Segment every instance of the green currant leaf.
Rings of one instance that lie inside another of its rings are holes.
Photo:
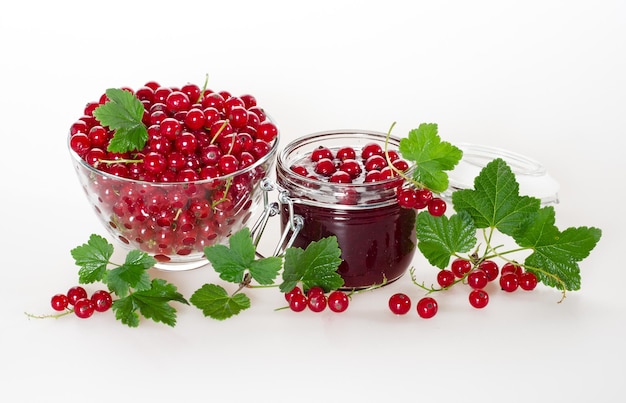
[[[140,150],[144,147],[148,137],[147,130],[142,120],[144,112],[144,107],[142,103],[135,95],[128,91],[115,88],[106,89],[106,94],[109,100],[104,104],[97,107],[93,113],[95,117],[102,125],[116,131],[107,149],[108,151],[122,153],[136,150]]]
[[[537,212],[540,207],[540,199],[533,197],[519,195],[519,185],[512,171],[503,159],[496,158],[484,167],[474,181],[474,189],[457,190],[452,195],[453,208],[457,211],[467,211],[471,216],[477,228],[495,228],[507,235],[512,235],[528,217]]]
[[[249,268],[249,273],[256,282],[262,285],[268,285],[273,284],[282,266],[282,258],[278,257],[265,257],[253,261]]]
[[[418,248],[431,264],[441,269],[448,267],[451,256],[456,253],[461,253],[470,251],[476,243],[476,229],[470,215],[466,211],[461,211],[449,217],[445,216],[434,217],[428,211],[423,211],[418,214],[416,228],[416,233],[418,241]]]
[[[136,250],[132,250],[127,254],[125,264],[108,271],[106,278],[107,287],[120,297],[124,297],[129,293],[131,288],[138,290],[146,290],[151,287],[150,280],[147,270],[156,264],[156,260],[144,252]]]
[[[452,170],[458,163],[462,156],[462,151],[448,142],[441,141],[438,132],[438,128],[437,124],[429,123],[421,123],[418,128],[410,131],[407,137],[400,139],[399,150],[403,157],[407,160],[415,162],[416,168],[413,174],[413,179],[431,190],[435,192],[441,192],[447,189],[449,181],[448,175],[445,171]]]
[[[290,291],[297,286],[299,282],[302,278],[306,269],[304,266],[298,264],[304,251],[303,249],[295,247],[290,247],[285,250],[284,259],[284,268],[282,276],[283,280],[279,287],[280,291],[284,293]]]
[[[114,301],[112,308],[114,309],[116,318],[131,327],[138,327],[139,319],[137,311],[145,318],[174,327],[176,323],[176,309],[172,307],[169,303],[175,301],[188,304],[186,300],[177,290],[175,286],[161,279],[155,279],[151,281],[150,288],[135,292],[123,298]]]
[[[79,282],[83,284],[90,283],[103,280],[106,274],[106,269],[114,250],[113,245],[108,242],[105,238],[92,233],[87,243],[72,249],[70,253],[79,267]]]
[[[272,284],[281,268],[282,262],[280,258],[274,257],[263,258],[255,260],[256,255],[255,248],[250,235],[250,229],[245,227],[229,237],[229,247],[219,244],[205,247],[204,251],[205,255],[222,280],[234,283],[242,283],[245,272],[248,271],[254,280],[265,285]]]
[[[282,292],[287,292],[291,290],[301,281],[305,290],[313,286],[319,286],[328,291],[340,288],[344,282],[342,278],[337,272],[337,270],[342,261],[341,255],[336,236],[330,236],[315,242],[311,242],[306,249],[292,247],[285,250],[283,277],[283,282],[279,287]]]
[[[250,300],[245,294],[239,293],[229,296],[225,289],[219,285],[211,284],[205,284],[194,292],[190,298],[190,302],[195,306],[202,311],[204,315],[219,320],[223,320],[231,317],[250,307]]]
[[[553,287],[564,288],[568,290],[578,290],[580,286],[580,269],[577,263],[585,259],[598,243],[601,237],[601,230],[593,227],[573,227],[560,231],[555,225],[555,211],[551,205],[543,208],[527,220],[527,224],[523,226],[512,236],[519,246],[533,248],[533,253],[526,258],[524,264],[527,270],[534,272],[542,283]]]

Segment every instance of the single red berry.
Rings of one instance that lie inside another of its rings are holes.
[[[416,195],[417,199],[415,207],[417,209],[422,209],[427,207],[429,202],[433,197],[432,191],[426,188],[421,188],[416,190]]]
[[[87,298],[88,295],[86,291],[83,287],[79,286],[75,286],[70,288],[66,294],[68,298],[68,301],[70,305],[75,305],[76,301],[83,298]]]
[[[373,155],[377,155],[382,156],[384,152],[380,144],[376,143],[367,143],[363,148],[361,152],[361,158],[365,161],[370,157]]]
[[[337,290],[330,293],[328,297],[328,306],[331,311],[336,312],[344,312],[348,308],[349,304],[349,298],[346,293],[342,291]]]
[[[444,269],[445,270],[440,270],[437,275],[437,281],[439,285],[443,288],[445,288],[451,286],[454,282],[456,278],[455,274],[450,270]]]
[[[527,271],[519,275],[519,286],[524,290],[528,291],[532,290],[537,286],[538,282],[538,280],[535,274]]]
[[[495,262],[491,260],[484,260],[479,264],[478,268],[484,271],[487,276],[489,282],[494,280],[498,277],[499,273],[499,268],[496,262]]]
[[[311,152],[310,158],[312,162],[317,162],[320,160],[325,158],[331,160],[333,159],[333,155],[331,151],[331,150],[326,147],[322,146],[319,146]]]
[[[415,190],[411,188],[403,188],[398,191],[397,196],[398,203],[400,207],[411,209],[414,208],[417,202],[417,196]]]
[[[308,303],[307,304],[309,309],[313,312],[321,312],[326,309],[327,305],[327,298],[325,294],[324,294],[322,289],[322,292],[314,291],[313,293],[309,292],[307,299]]]
[[[342,161],[353,159],[352,160],[356,159],[356,153],[353,147],[341,147],[337,152],[335,157]]]
[[[90,298],[85,297],[77,300],[74,305],[74,312],[77,317],[82,318],[88,318],[92,316],[96,308]]]
[[[472,268],[472,263],[468,260],[461,258],[456,258],[451,265],[451,270],[456,277],[460,278],[464,277],[467,273],[469,273]]]
[[[68,297],[64,294],[55,294],[51,299],[51,305],[54,310],[58,311],[62,311],[66,309],[68,307],[69,303]]]
[[[519,277],[522,273],[523,272],[523,268],[519,265],[513,262],[506,262],[502,267],[500,273],[502,275],[509,273],[512,273]]]
[[[290,291],[284,293],[284,296],[287,302],[290,302],[291,298],[296,294],[303,294],[302,290],[300,287],[296,286]]]
[[[402,293],[397,293],[392,295],[389,299],[388,304],[390,309],[392,313],[399,315],[404,315],[410,310],[411,306],[411,300],[406,294]]]
[[[482,289],[488,284],[489,280],[486,273],[481,269],[478,268],[473,270],[468,274],[467,278],[467,282],[470,287],[474,289]]]
[[[112,296],[108,291],[104,290],[97,290],[91,295],[91,300],[94,306],[95,311],[104,312],[111,308],[112,304]]]
[[[323,158],[319,160],[318,160],[315,166],[315,172],[321,175],[330,177],[336,170],[336,167],[332,160],[327,158]]]
[[[431,297],[424,297],[418,301],[417,306],[417,312],[420,317],[426,319],[431,318],[435,316],[438,310],[438,305],[435,299]]]
[[[519,285],[519,281],[518,276],[514,273],[506,273],[501,275],[499,280],[500,286],[502,290],[508,292],[512,292],[517,289]]]
[[[289,301],[289,306],[292,311],[296,312],[300,312],[306,309],[308,305],[308,301],[306,296],[303,294],[294,293],[291,297]]]
[[[473,289],[469,294],[469,301],[472,306],[479,309],[484,308],[488,304],[489,300],[488,293],[481,289]]]
[[[436,217],[441,216],[445,213],[447,206],[446,202],[442,199],[437,197],[434,197],[428,202],[427,207],[428,210],[431,215]]]

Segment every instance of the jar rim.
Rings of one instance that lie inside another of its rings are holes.
[[[398,182],[398,176],[373,182],[343,183],[333,183],[320,179],[303,176],[291,171],[291,164],[306,153],[297,154],[297,151],[316,144],[326,144],[330,141],[340,141],[345,138],[346,143],[340,143],[334,147],[353,146],[356,138],[364,145],[371,141],[385,146],[392,145],[397,149],[400,144],[400,138],[377,131],[354,129],[339,129],[334,130],[316,132],[301,136],[292,141],[283,148],[278,155],[276,168],[278,176],[288,180],[290,186],[296,189],[285,189],[281,185],[282,190],[288,193],[293,190],[309,194],[314,191],[318,195],[325,195],[340,200],[354,192],[361,194],[380,194],[377,199],[353,204],[337,202],[332,204],[332,208],[339,210],[374,208],[388,206],[397,203],[394,182]],[[294,203],[313,205],[320,207],[327,207],[332,203],[318,201],[296,195],[288,194]],[[416,166],[412,165],[405,174],[410,177]]]

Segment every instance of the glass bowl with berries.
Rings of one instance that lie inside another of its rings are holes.
[[[103,225],[114,238],[130,249],[137,249],[152,255],[158,263],[156,267],[165,270],[184,270],[197,268],[209,264],[204,255],[204,247],[225,242],[230,235],[247,225],[259,206],[262,198],[260,183],[273,169],[279,140],[279,131],[276,124],[257,103],[255,97],[249,94],[235,96],[227,91],[218,92],[189,83],[179,87],[167,87],[151,81],[139,88],[109,88],[98,100],[87,104],[83,115],[71,126],[67,141],[75,170],[86,195]]]

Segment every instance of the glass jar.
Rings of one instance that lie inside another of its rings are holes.
[[[359,159],[363,147],[370,143],[377,143],[384,149],[398,149],[399,139],[392,137],[388,139],[385,133],[369,131],[347,130],[320,132],[304,136],[288,144],[277,157],[276,181],[284,196],[280,204],[280,212],[283,228],[288,228],[293,215],[301,217],[302,226],[293,239],[292,246],[306,248],[310,243],[332,235],[336,236],[341,252],[342,262],[337,270],[344,281],[343,289],[358,289],[395,281],[403,275],[411,265],[416,249],[416,210],[402,208],[398,205],[396,191],[399,181],[397,177],[376,182],[365,183],[356,180],[352,183],[333,183],[300,175],[292,170],[291,166],[305,163],[313,150],[321,146],[330,148],[334,156],[339,148],[351,146]]]

